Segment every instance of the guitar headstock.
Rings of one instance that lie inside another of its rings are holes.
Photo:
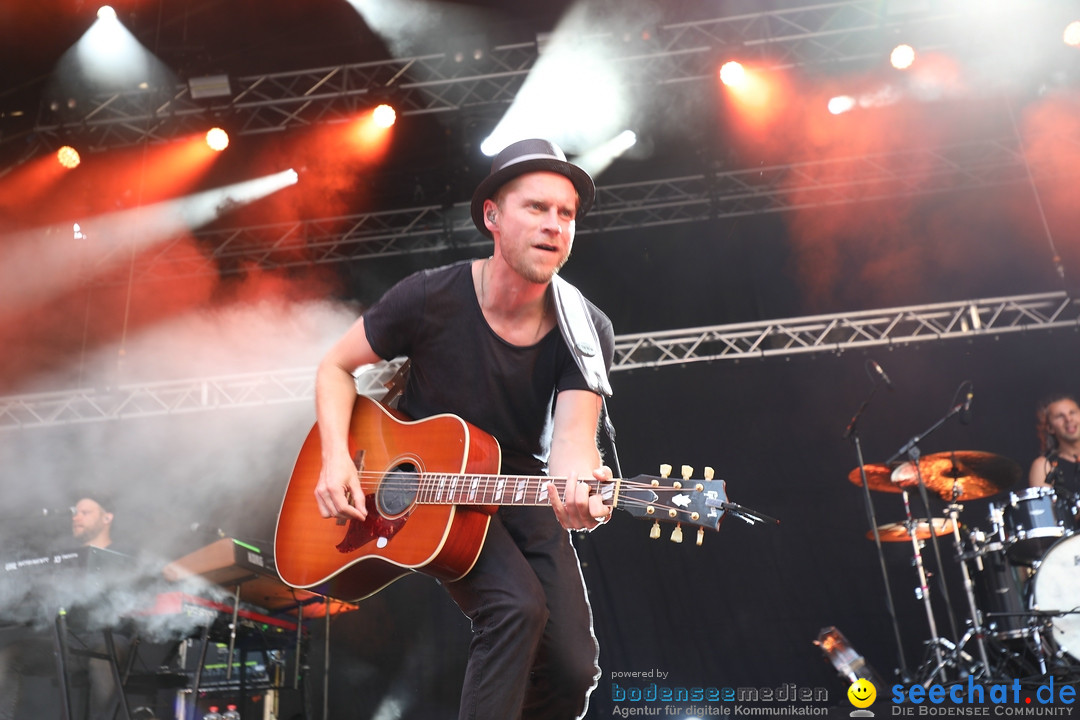
[[[705,529],[718,530],[726,511],[724,506],[728,501],[725,481],[714,479],[713,468],[705,468],[704,479],[692,479],[693,468],[684,465],[681,469],[681,478],[671,479],[671,465],[661,465],[661,476],[640,475],[620,482],[616,507],[642,519],[654,520],[650,535],[654,540],[661,536],[660,522],[676,523],[670,538],[673,542],[682,542],[682,524],[688,524],[698,527],[696,545],[702,545]]]

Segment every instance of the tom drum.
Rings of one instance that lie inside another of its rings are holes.
[[[1011,492],[1008,504],[995,510],[995,506],[991,506],[992,517],[1000,511],[1005,548],[1009,559],[1019,564],[1032,565],[1041,558],[1057,541],[1075,532],[1075,509],[1071,503],[1048,487],[1031,487],[1018,494]]]

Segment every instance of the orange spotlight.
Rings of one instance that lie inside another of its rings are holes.
[[[373,110],[372,119],[376,126],[385,129],[392,127],[396,121],[396,112],[393,107],[385,103],[379,105]]]
[[[1080,20],[1077,20],[1070,23],[1065,29],[1063,39],[1066,44],[1075,47],[1080,47]]]
[[[377,121],[374,113],[367,113],[359,118],[351,125],[352,129],[348,141],[350,146],[357,152],[364,162],[375,162],[382,157],[390,145],[393,129],[382,125]]]
[[[230,140],[227,132],[223,128],[216,127],[211,129],[207,132],[205,137],[207,146],[211,149],[217,152],[221,152],[227,148]]]
[[[893,67],[900,70],[905,70],[913,65],[915,58],[915,51],[910,45],[902,44],[895,47],[890,55],[890,61]]]
[[[81,162],[81,158],[77,150],[70,146],[62,146],[57,152],[57,160],[61,166],[67,169],[75,169]]]
[[[746,73],[742,64],[736,61],[728,61],[721,66],[720,73],[720,78],[723,83],[728,86],[734,88],[740,87],[744,85],[746,78]]]
[[[794,97],[788,80],[783,73],[764,71],[757,68],[738,65],[738,70],[722,69],[721,75],[728,75],[728,80],[722,89],[725,101],[738,117],[740,122],[757,132],[763,132],[775,121],[782,116]]]

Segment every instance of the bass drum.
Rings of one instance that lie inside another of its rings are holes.
[[[1080,536],[1074,535],[1061,540],[1048,551],[1039,564],[1032,581],[1034,610],[1055,613],[1050,618],[1052,636],[1060,648],[1076,659],[1080,659],[1080,565]]]

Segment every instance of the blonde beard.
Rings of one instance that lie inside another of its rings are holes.
[[[555,267],[550,272],[546,271],[536,271],[535,267],[524,263],[514,262],[503,253],[503,260],[519,275],[528,282],[541,285],[546,285],[550,283],[553,276],[559,272],[569,259],[569,254],[565,255]]]

